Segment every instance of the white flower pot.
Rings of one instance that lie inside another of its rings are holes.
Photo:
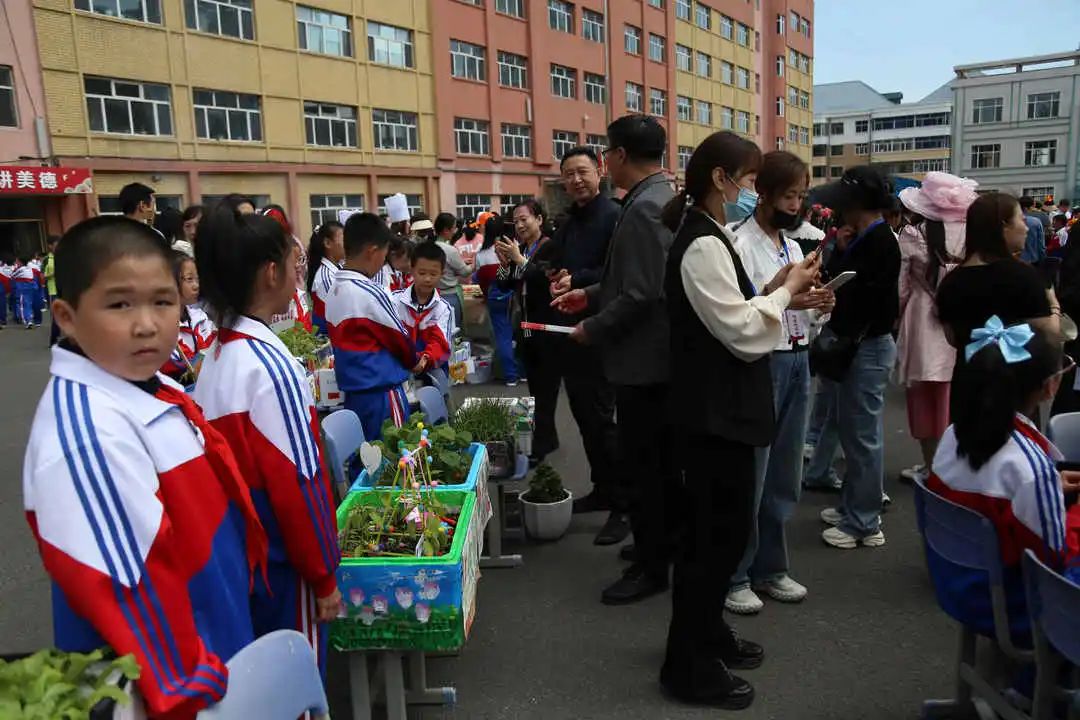
[[[524,493],[519,498],[522,510],[522,516],[526,531],[530,537],[539,540],[556,540],[562,537],[568,530],[572,517],[572,493],[566,489],[566,498],[555,503],[535,503],[527,500]]]

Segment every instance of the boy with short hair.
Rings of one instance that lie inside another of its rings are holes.
[[[329,337],[334,350],[336,382],[345,395],[345,408],[355,411],[361,420],[366,440],[379,440],[383,422],[390,418],[399,427],[408,418],[409,410],[403,384],[416,364],[414,344],[396,312],[390,291],[372,279],[385,264],[388,247],[393,235],[377,215],[357,212],[346,221],[344,236],[346,260],[324,305]]]
[[[413,285],[393,293],[396,311],[416,349],[416,356],[413,371],[416,375],[434,367],[447,369],[451,350],[451,343],[455,327],[453,308],[438,292],[437,286],[442,277],[446,262],[445,253],[437,243],[421,242],[413,248],[411,257]]]
[[[178,294],[165,250],[150,227],[125,218],[101,216],[76,225],[65,236],[56,253],[57,298],[51,309],[66,338],[52,349],[51,377],[36,411],[24,462],[23,484],[25,510],[44,565],[53,582],[53,624],[57,648],[84,653],[108,644],[118,655],[133,654],[142,670],[137,685],[152,717],[190,717],[223,698],[229,677],[225,662],[254,639],[248,595],[260,565],[265,573],[267,540],[230,449],[179,386],[157,373],[177,341],[180,308]]]

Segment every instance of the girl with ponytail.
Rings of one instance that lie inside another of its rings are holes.
[[[312,306],[312,324],[318,333],[327,334],[325,318],[325,302],[333,285],[337,273],[345,258],[344,237],[344,225],[335,221],[329,221],[317,227],[312,234],[308,250],[306,287],[310,295]]]

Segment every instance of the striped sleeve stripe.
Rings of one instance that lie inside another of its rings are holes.
[[[1034,441],[1028,439],[1029,445],[1043,469],[1043,483],[1041,487],[1047,499],[1047,507],[1050,513],[1046,520],[1053,533],[1053,541],[1049,543],[1055,550],[1062,551],[1065,546],[1065,533],[1064,524],[1065,510],[1063,504],[1063,498],[1059,490],[1060,485],[1056,469],[1052,460]]]
[[[214,685],[199,677],[187,678],[188,683],[204,683],[217,695],[187,687],[180,681],[176,669],[167,662],[162,644],[155,635],[158,628],[169,629],[150,578],[138,552],[130,522],[120,501],[96,436],[89,407],[87,389],[68,380],[58,379],[53,384],[53,403],[58,435],[70,475],[96,543],[108,569],[116,601],[145,657],[158,685],[165,694],[204,698],[210,704],[225,692],[223,685]],[[169,635],[174,665],[182,668],[175,645]],[[104,477],[99,479],[90,455],[91,449]],[[77,386],[82,417],[78,414],[75,397]],[[103,485],[109,489],[107,498]]]
[[[1043,541],[1051,548],[1059,551],[1063,546],[1064,540],[1059,518],[1063,516],[1063,510],[1058,505],[1052,485],[1055,479],[1049,460],[1043,451],[1028,438],[1014,431],[1013,435],[1029,463],[1035,475],[1036,481],[1035,490]]]
[[[392,320],[396,326],[403,334],[407,334],[405,329],[400,319],[391,304],[391,299],[387,297],[384,293],[374,288],[368,287],[361,281],[352,280],[352,282],[374,297],[380,306]]]
[[[1047,526],[1046,499],[1044,490],[1043,471],[1034,454],[1027,439],[1017,432],[1013,431],[1013,438],[1024,455],[1035,477],[1035,493],[1041,531],[1040,536],[1047,545],[1054,547],[1055,541],[1052,528]]]

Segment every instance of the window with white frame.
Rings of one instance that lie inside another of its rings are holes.
[[[509,211],[521,204],[529,200],[535,199],[534,195],[518,193],[519,194],[499,194],[499,200],[500,207],[503,212]]]
[[[588,102],[602,105],[606,103],[606,78],[602,75],[586,72],[584,76],[585,100]]]
[[[830,126],[830,135],[839,135],[844,133],[844,121],[839,121],[837,122],[832,122]]]
[[[195,114],[196,136],[202,139],[241,142],[261,142],[263,138],[261,120],[260,98],[256,95],[205,89],[193,89],[193,103]]]
[[[781,35],[785,35],[785,16],[782,14],[778,14],[776,20],[776,30],[777,34]]]
[[[776,57],[776,73],[777,77],[784,77],[784,68],[785,64],[784,57],[781,55]]]
[[[810,25],[809,21],[805,18],[800,18],[800,25],[799,32],[808,37],[810,37]]]
[[[691,58],[692,52],[690,48],[680,44],[676,44],[675,49],[676,66],[678,70],[689,72],[691,71]]]
[[[736,111],[736,131],[743,133],[748,133],[750,129],[750,113],[743,111]]]
[[[696,71],[699,76],[706,77],[712,77],[712,58],[708,54],[701,52],[696,52]]]
[[[505,157],[518,158],[529,158],[532,154],[531,144],[532,140],[532,131],[530,126],[507,123],[503,123],[501,127],[502,150]]]
[[[1059,116],[1059,112],[1060,92],[1055,91],[1030,94],[1027,97],[1027,119],[1036,119],[1055,118]]]
[[[799,96],[798,103],[800,108],[806,109],[810,109],[811,106],[810,101],[810,93],[803,90],[799,90]]]
[[[454,125],[455,144],[457,153],[465,155],[490,155],[489,133],[491,128],[488,121],[469,118],[455,118]]]
[[[574,35],[573,7],[572,4],[563,0],[548,0],[548,12],[549,26],[554,30]]]
[[[736,43],[745,47],[750,47],[750,31],[749,27],[741,23],[736,23]]]
[[[662,117],[666,115],[666,110],[667,96],[666,91],[660,89],[652,88],[650,91],[650,114],[655,116]]]
[[[160,4],[160,0],[75,0],[75,8],[77,9],[107,16],[157,24],[162,24]]]
[[[733,108],[725,106],[721,106],[720,113],[720,128],[730,130],[734,128],[734,112]]]
[[[797,68],[798,64],[798,55],[797,51],[789,48],[788,53],[788,65],[792,67]]]
[[[949,172],[949,160],[946,158],[938,158],[934,159],[913,160],[912,172],[919,173],[923,173],[935,171],[940,172]]]
[[[643,112],[643,86],[639,84],[631,82],[627,82],[625,88],[625,103],[628,111],[639,112]]]
[[[829,176],[832,178],[838,178],[842,177],[844,169],[842,166],[831,166],[829,169]]]
[[[555,64],[551,64],[550,75],[551,91],[554,96],[566,98],[576,98],[576,70],[571,68]]]
[[[1053,186],[1035,186],[1031,187],[1024,187],[1022,190],[1021,196],[1028,196],[1039,201],[1043,201],[1048,198],[1052,199],[1055,195],[1055,190]]]
[[[722,60],[720,62],[720,76],[721,82],[731,85],[734,84],[734,66],[729,62]]]
[[[296,5],[300,49],[316,53],[346,57],[353,57],[351,22],[349,17],[323,10]]]
[[[631,25],[624,25],[624,50],[628,53],[635,55],[641,55],[641,29]]]
[[[970,161],[972,169],[989,168],[996,168],[1000,166],[1000,162],[1001,144],[972,144],[971,149]]]
[[[697,1],[694,8],[695,12],[695,24],[700,28],[708,30],[711,26],[711,9],[707,6]]]
[[[660,9],[663,9],[664,5],[664,0],[648,0],[650,6]]]
[[[576,132],[560,130],[553,130],[553,156],[556,161],[561,161],[563,155],[571,149],[577,146],[579,142],[579,136]]]
[[[185,0],[186,26],[192,30],[248,40],[254,40],[253,0]]]
[[[456,194],[456,212],[457,216],[467,221],[475,220],[480,214],[488,211],[491,206],[491,196],[483,194]]]
[[[855,143],[854,150],[855,154],[860,156],[869,154],[870,148],[870,143]],[[824,145],[819,146],[815,145],[815,154],[818,147],[822,149],[821,155],[824,155]]]
[[[677,18],[686,21],[690,21],[691,9],[691,0],[675,0],[675,13]]]
[[[973,112],[972,119],[972,124],[980,124],[998,122],[1002,121],[1003,105],[1003,98],[999,97],[995,98],[985,98],[973,100],[972,107]]]
[[[787,101],[790,106],[794,107],[798,107],[798,92],[797,88],[789,85],[788,88],[788,96]]]
[[[912,150],[914,145],[913,140],[909,138],[907,139],[894,139],[874,141],[872,145],[872,152],[876,154],[882,154],[900,152],[907,152]]]
[[[18,127],[18,118],[12,66],[0,65],[0,126]]]
[[[703,125],[712,126],[712,104],[706,101],[698,100],[696,102],[696,122]]]
[[[676,99],[677,119],[681,121],[692,121],[692,103],[689,97],[678,95]]]
[[[951,136],[947,135],[940,135],[936,136],[932,136],[918,137],[914,138],[914,149],[918,150],[923,149],[934,149],[949,148],[951,144]]]
[[[666,41],[664,37],[649,32],[649,59],[653,61],[662,63],[666,61]]]
[[[605,41],[605,31],[604,14],[586,9],[582,9],[582,16],[583,37],[587,40],[602,43]]]
[[[452,77],[481,81],[486,81],[486,49],[481,46],[457,40],[451,40],[450,44]]]
[[[523,56],[503,51],[498,51],[497,60],[500,86],[523,89],[527,88],[528,69],[527,58]]]
[[[495,3],[496,12],[519,18],[525,18],[525,11],[524,4],[525,0],[496,0]]]
[[[327,222],[338,220],[339,212],[344,210],[351,211],[364,211],[364,197],[360,194],[313,194],[309,196],[312,230]]]
[[[686,169],[694,149],[692,146],[678,146],[678,156],[677,161],[678,163],[677,167],[679,171],[684,172]]]
[[[799,129],[799,143],[805,145],[810,145],[810,130],[808,127],[800,126]]]
[[[1042,140],[1040,141],[1031,141],[1025,142],[1025,166],[1029,167],[1054,165],[1056,161],[1056,156],[1057,140]]]
[[[869,120],[855,120],[855,133],[864,133],[868,132],[869,124]],[[817,133],[817,125],[815,125],[815,133]]]
[[[414,194],[404,193],[406,200],[406,206],[410,216],[423,211],[423,195],[419,194]],[[385,202],[392,195],[388,194],[379,194],[377,197],[379,208],[385,208]]]
[[[799,68],[800,72],[806,73],[810,73],[810,58],[807,56],[800,53],[798,58],[799,62]]]
[[[587,134],[585,140],[585,146],[590,148],[600,157],[607,146],[607,139],[605,135]]]
[[[785,145],[784,139],[781,137],[776,137],[774,146],[775,150],[780,151],[784,149]]]
[[[308,145],[335,147],[358,147],[357,118],[357,108],[353,106],[346,106],[326,103],[305,101],[304,106],[306,141]]]
[[[383,109],[372,109],[374,147],[379,150],[398,151],[418,151],[418,118],[415,113]]]
[[[798,143],[798,126],[790,124],[788,126],[788,142],[793,143]]]
[[[84,91],[91,132],[133,135],[172,136],[173,131],[170,88],[165,85],[95,77],[84,77]]]
[[[726,15],[721,14],[719,21],[719,32],[722,38],[729,40],[732,40],[734,36],[734,21]]]
[[[781,97],[777,97],[775,103],[776,107],[775,110],[778,117],[784,116],[784,99]]]
[[[790,14],[790,21],[789,26],[791,31],[798,31],[799,25],[799,18],[798,14],[793,11]]]
[[[375,22],[368,19],[367,24],[368,59],[372,62],[402,68],[413,68],[415,64],[414,56],[413,32],[407,29]]]
[[[749,70],[742,67],[736,67],[736,86],[743,89],[749,89]]]

